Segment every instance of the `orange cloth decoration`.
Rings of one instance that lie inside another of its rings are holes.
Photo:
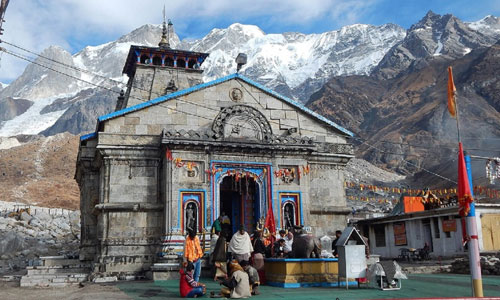
[[[448,67],[448,85],[447,89],[448,101],[448,109],[451,116],[454,117],[456,116],[456,88],[453,80],[452,67]]]

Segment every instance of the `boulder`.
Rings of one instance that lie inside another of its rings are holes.
[[[42,210],[38,210],[34,216],[34,217],[42,222],[47,224],[52,221],[52,219],[51,215]]]
[[[23,211],[21,214],[20,218],[23,222],[24,221],[29,224],[29,223],[33,217],[29,214],[27,212]]]
[[[12,253],[16,252],[24,247],[24,239],[20,237],[17,233],[13,232],[7,232],[0,241],[0,255],[8,255]]]

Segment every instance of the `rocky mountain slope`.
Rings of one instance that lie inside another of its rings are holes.
[[[18,137],[24,144],[8,149],[0,150],[0,201],[18,202],[48,207],[58,207],[70,209],[79,209],[79,190],[76,182],[73,178],[74,176],[79,139],[75,136],[67,133],[48,137],[37,136],[33,137],[26,136]]]
[[[359,145],[357,155],[371,162],[405,174],[415,175],[416,184],[423,186],[454,186],[453,182],[425,172],[422,167],[454,181],[456,180],[457,136],[456,120],[448,114],[446,102],[447,70],[448,65],[453,66],[455,83],[458,93],[458,102],[460,117],[461,134],[465,149],[471,154],[490,157],[499,155],[500,143],[500,113],[499,98],[500,80],[496,74],[500,63],[500,44],[478,46],[464,55],[460,55],[457,44],[450,44],[450,40],[461,41],[461,47],[469,46],[466,36],[478,35],[468,28],[468,34],[455,30],[445,30],[452,24],[465,31],[463,23],[448,15],[440,16],[429,13],[424,19],[410,29],[405,39],[390,51],[370,76],[349,76],[333,78],[317,93],[310,98],[309,107],[325,115],[356,132],[358,139],[352,140]],[[413,43],[419,48],[429,40],[416,38],[422,31],[424,23],[429,32],[439,31],[448,38],[441,41],[443,55],[435,55],[430,51],[420,59],[414,56],[412,61],[401,59],[400,50]],[[486,184],[484,168],[484,161],[474,161],[473,166],[473,177],[480,180],[474,184]],[[395,64],[393,68],[386,65],[389,61],[405,62],[407,68],[401,68],[401,64]]]
[[[374,74],[383,78],[392,78],[404,73],[408,73],[425,67],[431,62],[433,58],[440,56],[446,59],[451,60],[459,58],[480,47],[490,46],[500,39],[500,19],[489,16],[477,22],[467,24],[450,14],[442,16],[429,11],[424,18],[410,27],[405,38],[388,52],[379,64],[374,70]]]

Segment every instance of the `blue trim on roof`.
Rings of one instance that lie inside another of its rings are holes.
[[[340,126],[334,122],[315,112],[309,109],[302,104],[295,101],[276,92],[242,75],[236,74],[238,78],[246,82],[251,85],[253,85],[258,88],[263,90],[268,93],[290,104],[307,113],[328,124],[334,127],[344,133],[350,136],[355,136],[352,132]]]
[[[91,133],[80,136],[80,141],[83,141],[97,137],[97,133],[96,132],[92,132],[94,133]]]
[[[204,88],[210,87],[237,77],[239,76],[236,74],[231,74],[231,75],[205,83],[193,86],[189,88],[185,89],[163,96],[153,99],[147,102],[141,103],[109,114],[98,117],[98,122],[101,122],[110,119],[151,106],[171,99],[186,95]]]
[[[236,73],[230,75],[205,83],[199,84],[186,89],[153,99],[149,101],[132,106],[109,114],[98,117],[98,123],[107,120],[132,112],[137,111],[168,100],[178,97],[183,96],[202,89],[216,85],[235,78],[239,79],[262,90],[267,93],[292,105],[306,113],[311,115],[319,120],[324,122],[349,136],[355,136],[352,132],[340,126],[334,122],[309,109],[302,104],[297,102],[274,91],[244,76]]]

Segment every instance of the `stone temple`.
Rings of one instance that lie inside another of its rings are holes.
[[[80,260],[90,263],[95,274],[146,274],[165,257],[180,257],[187,228],[196,229],[208,253],[210,227],[215,218],[222,214],[229,216],[234,232],[243,223],[250,233],[260,218],[264,217],[271,206],[277,228],[287,228],[295,224],[302,224],[315,235],[333,234],[336,229],[344,227],[349,210],[346,206],[344,187],[344,167],[353,155],[353,149],[348,140],[352,133],[301,104],[279,94],[237,73],[203,84],[201,65],[209,54],[171,49],[165,38],[165,25],[163,37],[158,47],[131,46],[123,71],[129,78],[127,92],[119,98],[115,112],[98,117],[96,132],[81,136],[77,164],[76,179],[80,188],[81,232]]]

